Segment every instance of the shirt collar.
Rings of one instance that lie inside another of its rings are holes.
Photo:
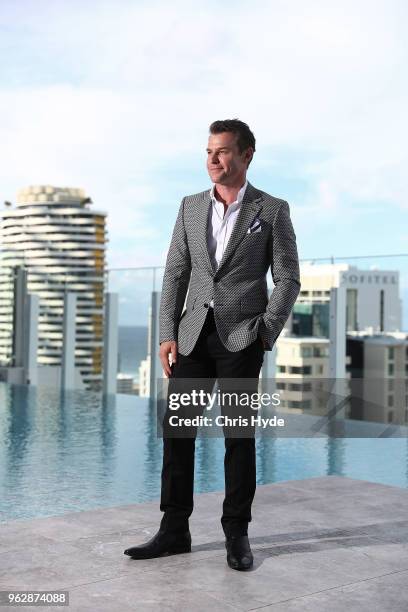
[[[237,197],[237,199],[232,203],[228,206],[232,206],[235,204],[239,204],[242,202],[246,188],[248,184],[248,180],[246,180],[244,184],[239,191]],[[215,197],[214,193],[215,189],[215,184],[213,184],[211,189],[210,192],[210,196],[213,203],[214,204],[217,202],[219,202]]]

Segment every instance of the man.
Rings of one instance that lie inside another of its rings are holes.
[[[160,358],[165,373],[173,387],[180,380],[201,379],[206,390],[212,389],[214,381],[226,378],[258,380],[265,350],[272,349],[291,311],[300,290],[299,264],[295,235],[291,221],[288,203],[256,188],[247,181],[246,175],[255,151],[255,138],[248,125],[237,119],[212,122],[210,129],[207,152],[207,169],[213,185],[211,189],[183,198],[173,232],[165,269],[160,308]],[[195,434],[190,437],[163,436],[163,460],[161,502],[160,509],[164,512],[159,531],[146,544],[126,549],[125,554],[138,559],[192,551],[189,518],[193,509],[193,495]],[[247,532],[256,485],[255,437],[251,435],[247,437],[225,437],[225,496],[221,521],[226,539],[227,563],[232,569],[245,570],[252,568],[253,558]],[[275,287],[268,301],[266,276],[270,266]],[[187,292],[186,309],[182,313]]]

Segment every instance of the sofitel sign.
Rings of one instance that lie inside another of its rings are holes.
[[[364,274],[360,273],[356,273],[342,274],[340,280],[340,284],[347,284],[345,283],[354,284],[398,284],[397,275],[393,273],[387,276],[383,273],[379,272],[371,272]]]

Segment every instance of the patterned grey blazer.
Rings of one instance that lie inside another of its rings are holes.
[[[243,349],[251,343],[260,335],[266,344],[266,350],[271,350],[289,316],[300,290],[299,264],[295,234],[290,217],[289,204],[256,188],[248,182],[237,218],[219,266],[216,270],[207,250],[207,227],[211,204],[210,189],[193,195],[184,197],[180,206],[167,257],[162,288],[159,319],[160,333],[159,342],[174,340],[178,342],[178,352],[184,355],[190,354],[196,344],[207,314],[210,301],[214,299],[214,314],[218,334],[225,347],[233,352]],[[269,301],[266,276],[270,266],[274,287]],[[247,231],[252,227],[257,227],[257,231]]]

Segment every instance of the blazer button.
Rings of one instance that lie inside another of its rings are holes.
[[[209,307],[209,304],[208,303],[204,303],[204,307],[207,308]]]

